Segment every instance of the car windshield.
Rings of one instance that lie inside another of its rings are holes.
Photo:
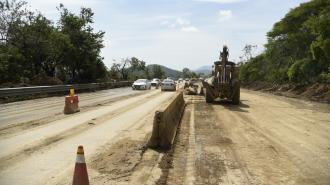
[[[139,79],[137,80],[135,81],[137,82],[146,82],[146,79]]]

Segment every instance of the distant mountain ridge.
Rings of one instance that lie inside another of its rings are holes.
[[[204,65],[206,66],[202,66],[194,70],[193,71],[197,73],[210,74],[212,70],[212,66],[208,65]]]
[[[151,65],[147,65],[147,67],[149,70],[151,74],[153,71],[153,66],[157,65],[161,67],[161,69],[165,72],[165,76],[167,77],[171,77],[178,78],[181,76],[182,76],[182,72],[174,69],[169,68],[165,66],[157,64],[149,64]]]
[[[156,64],[148,64],[147,67],[152,75],[153,71],[153,66],[158,65],[159,65],[164,72],[166,77],[171,77],[178,78],[182,77],[183,74],[182,71],[177,70],[173,69],[170,68],[162,65]],[[201,73],[205,74],[206,75],[211,74],[212,68],[212,66],[208,65],[204,65],[206,66],[202,66],[194,70],[191,70],[198,74]]]

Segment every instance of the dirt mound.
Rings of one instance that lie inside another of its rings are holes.
[[[133,141],[128,138],[120,141],[115,145],[110,147],[105,148],[103,153],[100,153],[92,159],[91,167],[107,177],[107,180],[113,180],[127,177],[131,175],[134,170],[136,166],[140,161],[143,154],[146,148],[144,146],[145,141]]]
[[[242,87],[252,90],[262,91],[269,92],[274,94],[279,95],[290,97],[298,98],[316,101],[321,102],[330,103],[330,85],[328,84],[322,84],[318,83],[307,85],[282,84],[276,84],[265,82],[253,82],[251,83],[242,83]]]

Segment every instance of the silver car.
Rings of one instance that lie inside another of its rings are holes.
[[[151,84],[149,80],[145,79],[139,79],[137,80],[133,83],[132,88],[134,90],[144,90],[151,89]]]
[[[169,90],[170,91],[175,91],[176,89],[176,82],[175,84],[174,80],[170,79],[165,79],[161,84],[161,91]]]
[[[158,87],[160,85],[161,81],[160,79],[156,78],[154,78],[151,82],[151,86]]]

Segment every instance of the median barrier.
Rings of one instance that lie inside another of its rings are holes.
[[[165,105],[155,112],[153,124],[153,128],[151,137],[148,142],[148,147],[152,148],[169,149],[173,143],[175,138],[177,129],[179,124],[184,110],[185,104],[185,103],[182,92],[178,92],[172,99],[169,104]]]

